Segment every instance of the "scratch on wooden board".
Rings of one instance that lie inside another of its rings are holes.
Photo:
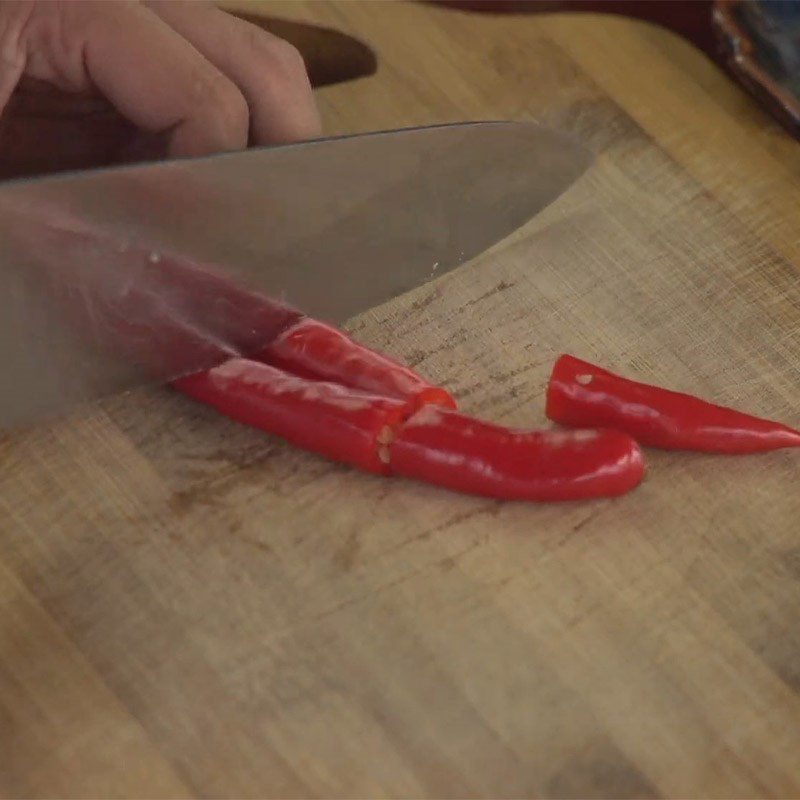
[[[385,591],[400,585],[412,579],[421,572],[424,568],[411,570],[411,571],[395,579],[374,587],[363,593],[334,605],[307,618],[307,621],[314,622],[318,622],[350,607],[356,605]]]
[[[404,359],[408,367],[413,369],[417,367],[428,357],[428,353],[420,349],[416,349],[409,352]]]
[[[424,541],[431,538],[435,534],[442,532],[484,515],[495,517],[501,512],[503,501],[492,501],[488,504],[480,507],[458,512],[440,524],[417,533],[393,546],[385,552],[389,553],[394,552],[418,541]]]
[[[411,305],[412,308],[417,311],[422,310],[433,303],[441,297],[441,292],[438,286],[435,290],[429,293],[424,297],[419,300],[415,300]]]
[[[516,286],[516,282],[512,282],[500,281],[496,286],[479,296],[464,303],[459,310],[461,312],[475,305],[476,305],[493,296],[501,293]]]
[[[527,363],[522,366],[505,372],[495,373],[491,374],[491,378],[494,384],[504,383],[518,376],[532,371],[535,367],[534,365]]]
[[[343,571],[350,571],[356,563],[361,550],[361,542],[359,536],[358,530],[353,529],[345,539],[341,547],[334,552],[332,560],[335,565]]]
[[[594,510],[588,514],[581,520],[579,521],[572,527],[570,533],[558,544],[560,545],[567,541],[573,534],[577,533],[593,521],[602,513],[603,509],[602,507]]]

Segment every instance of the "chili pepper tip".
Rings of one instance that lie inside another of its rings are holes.
[[[578,428],[611,428],[627,433],[643,445],[666,449],[725,454],[745,454],[800,446],[800,432],[781,423],[760,418],[706,401],[690,395],[631,380],[564,353],[555,362],[547,388],[545,412],[548,418],[567,427]]]

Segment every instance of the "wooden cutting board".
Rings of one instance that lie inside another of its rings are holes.
[[[492,502],[355,473],[226,421],[170,392],[153,390],[118,398],[0,441],[0,796],[437,797],[788,797],[800,794],[800,460],[796,451],[729,459],[650,452],[648,480],[632,495],[612,501],[542,506]],[[455,391],[464,409],[507,424],[540,425],[547,372],[558,352],[571,351],[617,370],[800,425],[800,149],[689,44],[641,23],[589,15],[491,18],[407,3],[260,4],[262,12],[329,25],[363,39],[379,57],[376,75],[318,92],[328,133],[478,118],[540,119],[575,133],[599,155],[595,168],[564,198],[504,243],[439,282],[361,316],[349,326],[363,342],[389,351]]]

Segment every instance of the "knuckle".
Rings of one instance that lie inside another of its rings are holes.
[[[273,56],[279,69],[290,75],[306,75],[306,66],[302,55],[298,49],[293,45],[283,40],[278,39],[272,44],[273,52]]]
[[[293,84],[307,80],[306,66],[302,55],[296,47],[288,42],[253,26],[247,33],[248,46],[265,67],[267,75],[270,79]]]
[[[212,73],[198,83],[196,101],[201,114],[206,121],[209,138],[218,140],[220,145],[237,147],[247,142],[249,123],[249,109],[245,97],[234,83],[220,73]]]

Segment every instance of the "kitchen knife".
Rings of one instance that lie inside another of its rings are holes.
[[[555,199],[582,174],[590,162],[589,154],[566,136],[531,123],[476,122],[344,136],[212,156],[90,171],[0,184],[0,427],[9,427],[148,382],[164,382],[264,344],[273,331],[274,314],[263,312],[272,297],[335,324],[436,278],[503,238]]]

